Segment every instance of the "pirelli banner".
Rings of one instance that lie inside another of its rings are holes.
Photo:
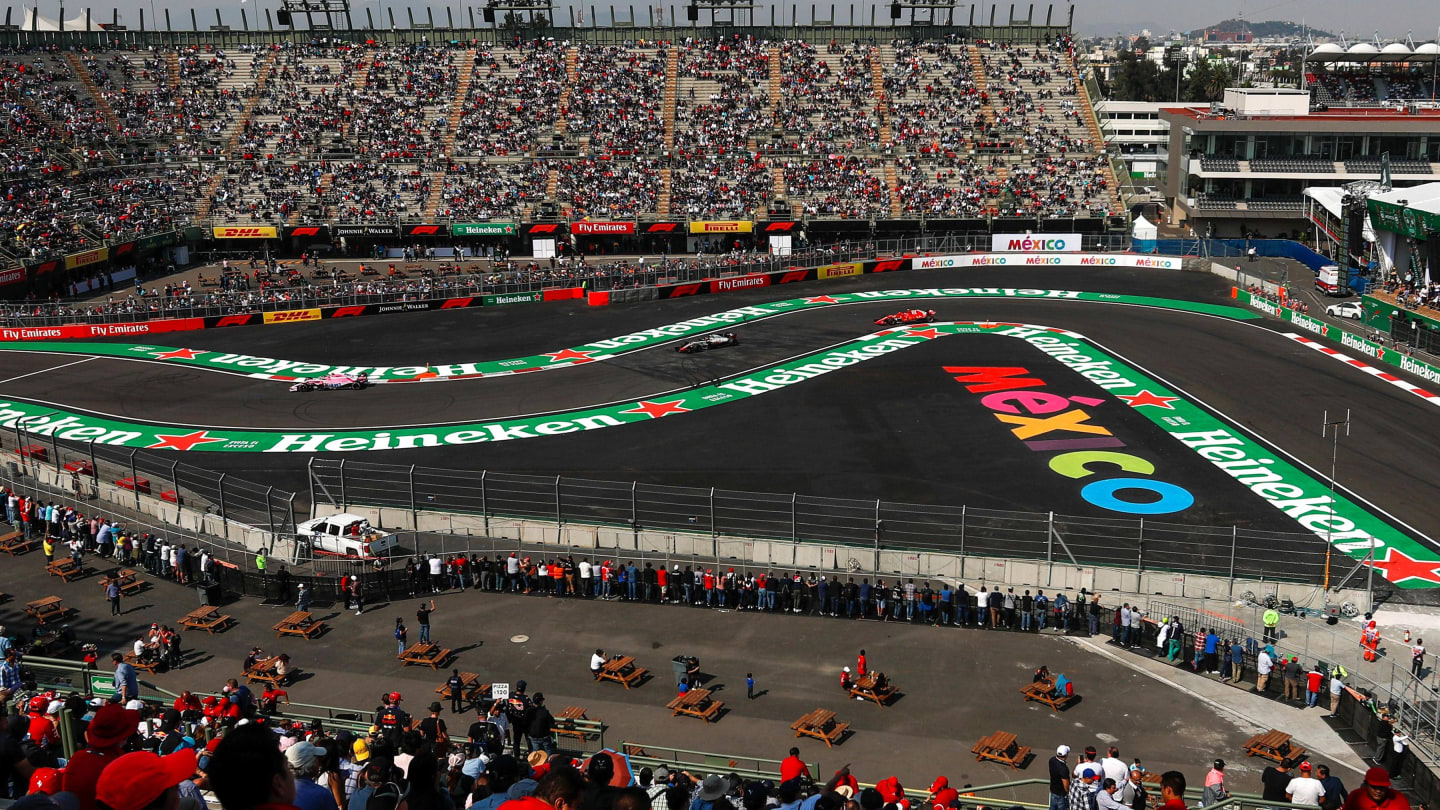
[[[271,239],[278,238],[278,229],[273,226],[223,225],[212,227],[212,234],[214,239]]]
[[[820,280],[828,280],[862,275],[864,271],[864,262],[850,262],[823,266],[816,269],[816,278]]]
[[[109,247],[64,256],[64,266],[66,270],[74,269],[106,261],[109,257]]]
[[[693,235],[739,233],[753,233],[754,223],[750,221],[691,221],[689,225],[689,232]]]

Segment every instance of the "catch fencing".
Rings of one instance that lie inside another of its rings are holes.
[[[409,512],[416,527],[421,512],[546,521],[561,527],[571,523],[621,527],[637,535],[647,531],[672,531],[717,538],[736,537],[847,546],[879,556],[881,550],[927,551],[1134,570],[1137,579],[1151,571],[1324,584],[1330,560],[1327,544],[1313,534],[1270,532],[1236,526],[1223,527],[875,500],[856,500],[787,493],[770,493],[480,471],[476,472],[317,458],[309,462],[310,502],[342,509],[361,506]]]

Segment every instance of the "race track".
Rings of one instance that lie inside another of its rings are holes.
[[[970,395],[941,370],[945,367],[1054,363],[985,335],[949,336],[748,400],[608,429],[480,445],[344,454],[367,461],[857,498],[1085,514],[1085,505],[989,428]],[[288,393],[286,384],[176,364],[32,352],[8,352],[0,393],[9,401],[168,426],[309,431],[465,423],[584,409],[607,403],[659,400],[873,333],[872,319],[912,304],[877,300],[816,307],[734,325],[742,345],[682,356],[668,343],[545,373],[379,385],[361,392]],[[1433,404],[1283,337],[1289,324],[1081,301],[950,298],[927,303],[942,321],[1017,322],[1074,331],[1311,466],[1329,471],[1331,445],[1320,437],[1321,412],[1352,409],[1356,427],[1341,446],[1339,483],[1423,535],[1440,525],[1430,483],[1439,473],[1440,424]],[[569,304],[443,312],[173,335],[169,345],[205,352],[235,352],[318,363],[427,366],[530,356],[733,308],[793,298],[879,289],[1010,286],[1145,295],[1229,306],[1228,288],[1210,276],[1161,271],[1046,269],[915,272],[683,300],[601,308]],[[1296,524],[1164,437],[1136,423],[1129,434],[1201,493],[1193,510],[1175,521],[1295,531]],[[205,452],[186,461],[293,489],[305,489],[305,454],[234,455]]]

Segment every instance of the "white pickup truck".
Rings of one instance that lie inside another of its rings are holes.
[[[366,518],[352,513],[340,513],[303,522],[297,528],[297,537],[308,542],[313,552],[319,554],[329,554],[364,559],[388,556],[397,545],[395,535],[373,528]]]

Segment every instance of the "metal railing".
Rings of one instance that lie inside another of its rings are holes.
[[[1056,563],[1133,569],[1138,579],[1145,571],[1159,570],[1233,578],[1238,574],[1317,584],[1324,582],[1329,546],[1313,534],[1260,531],[1236,526],[1220,527],[953,506],[853,500],[786,493],[763,493],[480,471],[476,472],[316,458],[309,465],[311,503],[330,503],[340,511],[356,504],[409,512],[420,511],[547,521],[617,526],[636,531],[671,530],[703,535],[830,543],[850,547],[856,557],[899,549],[1039,560]]]

